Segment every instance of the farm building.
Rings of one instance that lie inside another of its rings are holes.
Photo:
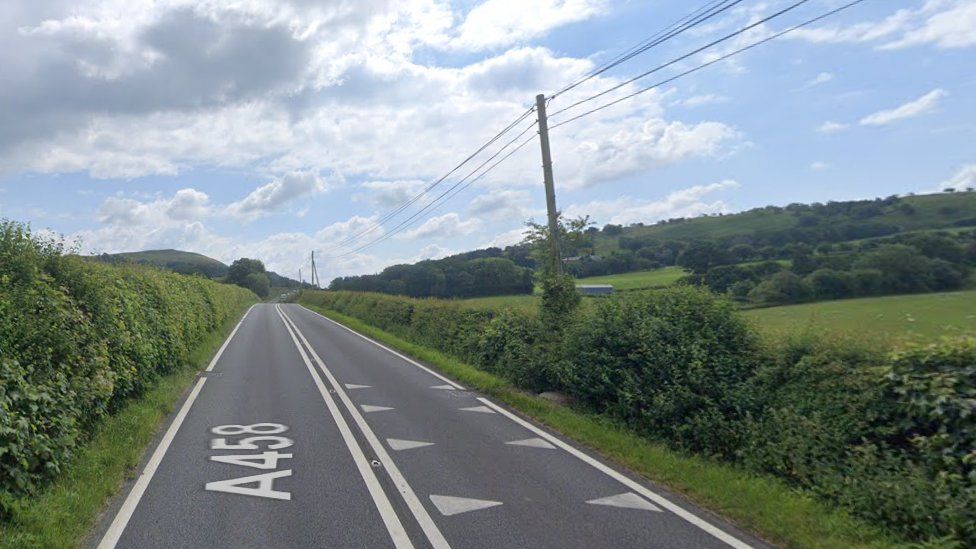
[[[613,292],[613,286],[608,284],[603,284],[599,285],[580,285],[576,286],[577,290],[584,296],[602,296],[611,295]]]

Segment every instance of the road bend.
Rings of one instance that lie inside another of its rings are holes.
[[[708,513],[620,469],[434,371],[299,305],[260,304],[251,309],[189,394],[141,466],[140,473],[106,515],[92,542],[100,548],[191,547],[430,547],[676,548],[763,547],[763,543]]]

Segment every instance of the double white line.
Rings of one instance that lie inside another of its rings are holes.
[[[412,543],[363,451],[318,372],[309,360],[309,354],[326,377],[335,392],[393,482],[404,501],[433,547],[437,549],[449,549],[450,546],[396,465],[343,388],[295,324],[279,305],[275,305],[275,309],[286,327],[332,416],[380,514],[397,548],[413,548]]]

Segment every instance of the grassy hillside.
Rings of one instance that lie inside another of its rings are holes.
[[[170,249],[164,250],[151,250],[135,252],[127,252],[115,254],[104,254],[98,258],[104,260],[108,258],[130,261],[134,263],[152,265],[185,274],[192,274],[199,273],[211,278],[221,277],[227,274],[228,266],[222,262],[201,254]]]
[[[879,337],[886,340],[923,339],[933,339],[945,335],[955,335],[961,332],[976,333],[976,291],[891,296],[823,302],[752,310],[744,313],[765,332],[775,335],[784,335],[810,330],[871,337]]]
[[[624,227],[622,234],[611,236],[601,232],[594,235],[594,246],[597,254],[605,254],[617,249],[619,236],[636,237],[652,237],[663,241],[672,240],[717,240],[750,235],[758,231],[781,231],[797,228],[801,222],[799,214],[788,208],[760,208],[736,214],[688,219],[676,222],[642,226]],[[910,205],[914,211],[895,209],[875,218],[876,222],[897,226],[901,232],[935,229],[951,229],[969,221],[976,222],[976,192],[956,192],[902,197],[899,202]]]

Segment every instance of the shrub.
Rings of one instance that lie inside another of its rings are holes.
[[[750,399],[741,389],[756,365],[757,338],[728,302],[697,288],[683,287],[662,291],[637,293],[629,297],[608,299],[582,318],[567,335],[565,346],[566,371],[561,384],[583,403],[595,409],[622,418],[642,431],[671,441],[687,449],[730,455],[737,444],[737,434],[730,424],[741,416]]]
[[[124,400],[140,393],[163,373],[186,365],[193,349],[207,335],[256,297],[245,289],[133,265],[119,266],[100,264],[64,254],[60,243],[41,240],[20,224],[0,220],[0,517],[6,514],[9,505],[58,472],[101,417],[117,408]]]

